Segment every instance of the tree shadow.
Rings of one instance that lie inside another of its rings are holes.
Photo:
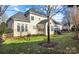
[[[38,37],[36,41],[29,41],[29,40],[21,43],[8,43],[8,44],[5,44],[4,42],[2,47],[0,47],[0,54],[65,54],[67,51],[66,47],[69,47],[70,46],[70,47],[75,47],[78,46],[79,47],[78,45],[79,45],[79,43],[75,41],[72,40],[65,40],[63,41],[61,40],[61,37],[59,38],[59,37],[54,39],[54,40],[51,39],[51,41],[53,41],[53,42],[57,42],[58,44],[55,47],[49,48],[49,47],[48,48],[46,47],[41,46],[40,44],[41,44],[48,41],[46,39],[40,41],[38,40]],[[66,38],[66,39],[70,39],[70,38]],[[79,53],[79,51],[77,53]],[[69,53],[69,51],[68,52]],[[71,53],[73,53],[71,52]],[[64,37],[64,36],[63,36]],[[64,39],[64,38],[63,38]],[[58,40],[59,39],[59,40]],[[79,49],[78,49],[79,50]],[[76,52],[75,53],[76,53]]]
[[[50,54],[55,53],[55,50],[54,52],[53,47],[49,49],[50,48],[43,47],[39,45],[41,42],[46,42],[44,41],[36,41],[32,42],[29,42],[17,43],[3,44],[2,48],[1,46],[0,49],[0,54]]]

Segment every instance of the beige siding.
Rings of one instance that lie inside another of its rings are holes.
[[[18,23],[21,24],[25,24],[23,25],[27,24],[27,28],[29,29],[29,23],[27,22],[18,21],[14,21],[14,36],[26,36],[29,30],[28,31],[20,32],[17,31],[17,25]]]
[[[41,20],[45,20],[47,18],[39,16],[38,15],[30,14],[30,26],[31,30],[30,28],[31,34],[37,34],[37,32],[38,34],[37,29],[32,28],[37,25]],[[31,16],[34,16],[34,20],[31,20]],[[40,18],[40,19],[39,20],[39,18]]]
[[[8,28],[13,29],[13,20],[10,20],[8,23]]]

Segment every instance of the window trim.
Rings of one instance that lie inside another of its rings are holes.
[[[24,32],[24,24],[22,24],[21,27],[21,32]]]
[[[25,32],[29,31],[28,30],[28,26],[29,25],[25,24]]]
[[[20,23],[17,23],[17,32],[20,32]]]

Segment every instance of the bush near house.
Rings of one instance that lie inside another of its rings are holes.
[[[8,28],[6,23],[4,22],[3,21],[0,25],[0,35],[4,34],[5,33],[12,33],[14,31],[12,29]]]
[[[0,24],[0,40],[2,42],[2,40],[4,40],[6,36],[6,35],[10,37],[11,36],[11,34],[10,35],[8,35],[9,33],[12,33],[13,31],[12,29],[10,29],[7,27],[7,24],[5,22],[3,22]],[[7,34],[8,33],[8,34]]]
[[[7,24],[4,22],[3,21],[0,25],[0,35],[4,35],[2,34],[5,33],[7,29]]]
[[[13,30],[9,28],[7,28],[5,32],[6,33],[13,33]]]

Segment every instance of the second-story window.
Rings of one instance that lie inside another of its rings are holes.
[[[31,16],[31,20],[34,20],[34,16]]]

